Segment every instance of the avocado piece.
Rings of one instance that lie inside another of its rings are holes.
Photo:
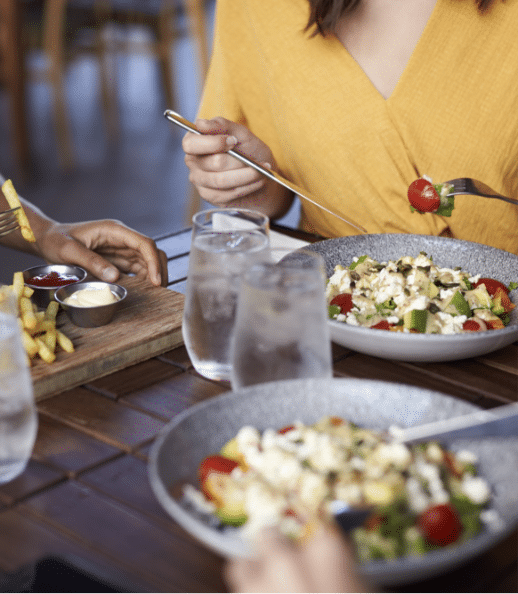
[[[479,308],[485,308],[490,309],[492,305],[492,301],[491,297],[487,291],[485,285],[480,285],[472,290],[465,292],[465,298],[469,304],[472,309]]]
[[[438,296],[439,296],[440,290],[434,283],[430,281],[428,285],[427,292],[428,297],[432,299]]]
[[[230,440],[222,447],[220,451],[220,455],[235,461],[240,462],[242,459],[242,455],[239,450],[238,445],[237,438],[235,437]]]
[[[222,523],[236,527],[240,526],[246,522],[248,518],[245,513],[239,513],[228,509],[224,507],[216,510],[216,514]]]
[[[451,314],[455,314],[464,315],[467,317],[471,317],[471,310],[470,306],[468,302],[465,298],[460,291],[456,291],[449,302],[444,311]]]
[[[422,333],[426,332],[426,327],[428,314],[427,310],[412,310],[405,313],[403,318],[404,322],[404,327],[410,330],[415,330]]]

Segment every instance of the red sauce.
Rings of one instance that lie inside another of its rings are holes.
[[[25,280],[25,284],[40,287],[57,287],[75,283],[80,280],[76,275],[62,274],[54,271],[47,274],[34,276]]]

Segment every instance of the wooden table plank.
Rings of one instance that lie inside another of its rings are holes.
[[[205,592],[220,591],[225,588],[217,574],[200,572],[200,563],[210,567],[221,563],[221,559],[185,535],[176,535],[169,522],[156,522],[124,505],[85,486],[70,481],[22,503],[21,508],[51,525],[109,558],[116,552],[118,560],[124,559],[128,563],[130,572],[161,591],[194,592]]]
[[[103,442],[125,451],[129,451],[147,441],[153,439],[164,425],[164,422],[155,417],[133,409],[103,396],[82,388],[77,388],[39,402],[39,409],[52,418],[57,419]]]
[[[135,277],[126,277],[119,282],[128,289],[128,295],[115,317],[109,325],[96,328],[80,328],[72,324],[62,311],[59,318],[63,323],[61,329],[70,337],[75,347],[75,352],[71,354],[60,352],[56,360],[50,365],[38,360],[31,370],[36,400],[58,393],[64,389],[69,389],[162,353],[182,343],[181,326],[184,296],[168,289],[154,286]]]
[[[4,572],[14,572],[27,565],[33,564],[40,559],[52,555],[65,556],[74,555],[96,566],[100,572],[114,577],[118,582],[127,584],[129,591],[140,592],[153,591],[135,574],[130,579],[124,568],[124,564],[110,556],[105,555],[84,546],[82,541],[78,541],[66,534],[23,513],[11,510],[6,510],[0,514],[0,567]],[[49,592],[54,587],[58,592],[58,581],[55,585],[49,584]]]
[[[50,465],[65,472],[70,478],[89,468],[96,466],[122,454],[120,449],[104,443],[85,433],[52,418],[40,411],[39,418],[38,436],[34,449],[32,459]]]
[[[64,481],[66,477],[65,473],[44,463],[31,459],[25,471],[20,475],[10,482],[0,485],[0,501],[7,505],[11,505],[38,492],[58,483]]]
[[[518,344],[512,344],[505,348],[483,356],[475,358],[477,359],[475,360],[488,366],[493,367],[518,376]],[[517,380],[517,386],[518,384],[518,378]]]

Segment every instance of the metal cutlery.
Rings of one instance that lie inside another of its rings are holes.
[[[489,410],[478,411],[474,413],[403,429],[391,429],[388,433],[393,442],[402,443],[420,442],[439,439],[479,438],[486,437],[511,437],[518,436],[518,403],[508,404]],[[374,511],[374,506],[354,508],[343,502],[337,500],[332,502],[332,512],[335,520],[342,530],[347,532],[362,525],[365,521]]]
[[[282,176],[277,173],[266,168],[251,158],[244,155],[233,149],[231,149],[226,152],[237,159],[241,162],[253,168],[265,176],[293,192],[303,199],[307,201],[338,218],[366,235],[367,231],[362,226],[344,218],[340,215],[315,201],[302,193],[298,187],[287,180]],[[170,121],[187,131],[202,135],[192,122],[188,121],[179,114],[171,110],[166,110],[163,115]]]
[[[433,439],[446,439],[518,436],[518,403],[514,403],[487,410],[482,410],[470,414],[411,427],[404,429],[389,429],[389,434],[394,442],[406,443],[426,441]]]
[[[16,211],[20,208],[18,207],[0,212],[0,237],[8,234],[20,228],[18,220],[16,216]]]
[[[453,189],[447,195],[461,195],[465,194],[497,199],[502,200],[515,205],[518,205],[518,200],[501,195],[485,184],[477,180],[470,178],[457,178],[442,183],[444,183],[453,185]]]

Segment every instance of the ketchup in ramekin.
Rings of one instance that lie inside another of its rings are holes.
[[[50,273],[38,275],[25,279],[25,284],[38,287],[59,287],[75,283],[81,280],[78,276],[71,274],[59,273],[55,271],[50,272]]]

